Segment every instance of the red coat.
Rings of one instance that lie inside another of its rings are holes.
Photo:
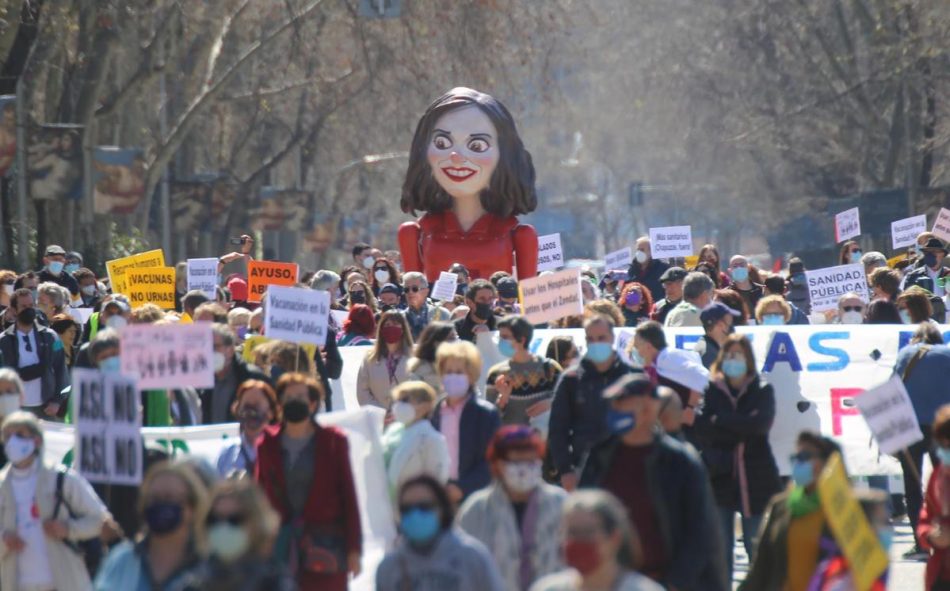
[[[944,528],[950,527],[950,504],[941,501],[941,496],[950,499],[950,491],[943,491],[941,480],[950,478],[950,474],[944,474],[945,468],[939,467],[933,471],[929,479],[925,498],[921,511],[916,536],[921,547],[932,552],[926,567],[926,589],[931,589],[940,576],[942,567],[950,557],[950,549],[937,549],[931,545],[928,536],[938,523]]]
[[[330,526],[341,523],[346,542],[347,554],[361,553],[362,533],[360,517],[346,436],[337,428],[316,426],[315,455],[312,483],[303,514],[305,525]],[[281,439],[284,425],[276,425],[266,429],[258,443],[255,479],[281,517],[282,524],[289,524],[293,518],[284,492],[286,485]],[[346,590],[348,574],[321,575],[305,572],[298,574],[297,581],[301,590],[327,591]]]
[[[501,218],[489,213],[482,216],[467,232],[463,231],[453,211],[448,211],[424,214],[418,221],[403,223],[398,232],[398,238],[404,270],[424,272],[430,283],[436,282],[441,271],[448,271],[452,264],[458,262],[466,266],[472,279],[487,279],[498,270],[510,272],[516,262],[518,279],[533,277],[537,274],[538,235],[532,226],[519,224],[516,217]]]

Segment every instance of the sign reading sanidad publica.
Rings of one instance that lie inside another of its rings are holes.
[[[298,280],[299,266],[295,263],[290,263],[270,261],[252,261],[248,261],[248,302],[259,303],[268,286],[274,285],[290,287],[296,284]]]
[[[814,270],[805,271],[812,312],[820,312],[835,309],[841,296],[852,292],[858,294],[865,303],[869,301],[868,287],[864,267],[860,264],[850,264]]]

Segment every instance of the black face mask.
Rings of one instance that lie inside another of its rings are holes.
[[[299,423],[308,420],[310,417],[310,408],[308,403],[300,399],[293,399],[283,403],[283,414],[287,422],[294,423]]]
[[[482,320],[486,321],[490,319],[492,315],[492,309],[490,305],[482,303],[477,303],[474,311],[474,315],[478,318]]]
[[[33,324],[36,319],[36,310],[31,307],[18,312],[17,317],[17,322],[22,325]]]
[[[351,303],[362,304],[366,302],[365,293],[361,291],[357,292],[351,292],[349,295]]]

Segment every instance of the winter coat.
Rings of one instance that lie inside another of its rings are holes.
[[[441,533],[430,552],[419,553],[403,540],[399,541],[396,547],[386,555],[376,571],[376,591],[403,591],[409,589],[416,591],[505,591],[505,587],[499,575],[491,555],[482,543],[460,531],[454,529]]]
[[[442,389],[441,379],[433,362],[430,362],[419,358],[413,357],[407,362],[407,380],[423,381],[432,387],[437,393]]]
[[[37,321],[34,325],[34,335],[38,349],[39,365],[41,369],[42,404],[46,405],[52,402],[63,404],[68,400],[68,393],[63,395],[63,390],[70,386],[70,375],[67,368],[64,346],[58,335],[51,329],[41,325]],[[19,345],[16,324],[13,324],[0,335],[0,358],[3,364],[19,372]]]
[[[649,265],[645,271],[638,262],[634,261],[627,270],[627,281],[640,283],[649,289],[651,293],[653,301],[657,301],[665,297],[665,291],[660,280],[664,272],[670,268],[668,264],[660,260],[653,259],[649,263]]]
[[[403,483],[417,476],[425,474],[433,477],[443,484],[449,480],[449,457],[445,439],[432,425],[428,420],[422,419],[406,428],[394,423],[389,430],[397,429],[401,431],[400,438],[387,462],[387,473],[390,490],[394,492],[399,490]]]
[[[396,366],[395,381],[391,380],[385,358],[374,361],[368,359],[373,350],[370,350],[362,362],[358,371],[357,380],[357,398],[360,406],[370,405],[379,407],[385,410],[389,410],[391,403],[390,391],[395,386],[407,380],[408,373],[407,369],[408,355],[404,354],[400,357]]]
[[[501,421],[500,416],[495,406],[482,399],[476,390],[470,393],[462,412],[459,425],[458,462],[458,479],[457,484],[465,497],[488,485],[491,479],[486,453],[489,443],[500,426]],[[441,410],[445,402],[444,397],[437,405],[432,414],[432,424],[438,430],[441,425]]]

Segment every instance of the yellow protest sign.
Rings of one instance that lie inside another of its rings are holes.
[[[175,269],[171,267],[151,267],[149,268],[131,268],[123,275],[127,285],[126,293],[133,309],[140,307],[148,303],[152,303],[166,310],[175,310]]]
[[[906,252],[905,254],[901,254],[893,257],[887,260],[887,265],[891,268],[895,268],[896,264],[908,258]]]
[[[687,270],[694,268],[698,264],[699,260],[699,255],[691,255],[684,258],[685,264]]]
[[[857,591],[867,591],[888,567],[888,557],[852,491],[850,483],[845,473],[840,455],[836,453],[830,458],[820,476],[818,483],[818,491],[823,511],[837,544],[842,549],[850,567]]]
[[[250,335],[245,338],[243,345],[242,357],[245,362],[255,364],[255,359],[254,349],[260,345],[275,340],[261,335]],[[316,346],[308,343],[299,344],[307,354],[309,358],[313,359],[316,353]]]
[[[110,281],[113,293],[119,293],[126,294],[128,289],[128,285],[125,279],[126,273],[131,269],[136,268],[165,267],[164,252],[160,249],[153,250],[106,262],[106,266]]]

